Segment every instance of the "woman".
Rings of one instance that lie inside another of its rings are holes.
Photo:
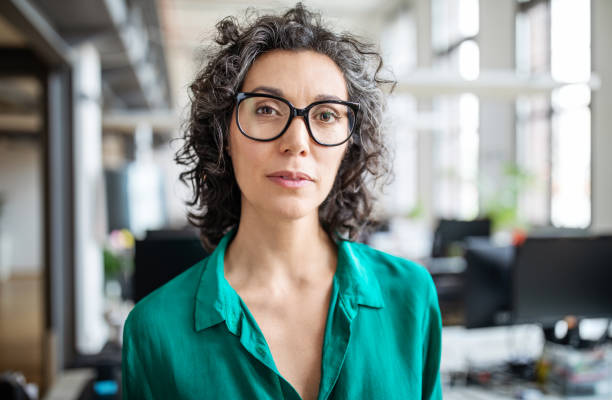
[[[373,49],[347,34],[337,35],[323,27],[318,16],[299,5],[281,16],[262,16],[245,27],[228,18],[217,24],[219,45],[191,86],[191,114],[184,145],[176,160],[190,168],[181,176],[195,188],[190,220],[199,227],[204,245],[212,254],[138,303],[127,320],[124,333],[123,368],[124,395],[128,399],[154,398],[169,399],[392,399],[441,398],[439,375],[441,322],[436,293],[430,276],[423,267],[352,241],[370,221],[371,198],[363,179],[383,177],[386,159],[381,129],[383,104],[380,56]]]

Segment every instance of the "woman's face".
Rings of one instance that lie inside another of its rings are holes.
[[[338,169],[347,147],[347,143],[332,147],[322,146],[313,141],[309,135],[303,117],[295,117],[284,134],[273,141],[261,142],[247,138],[239,131],[233,114],[230,127],[229,151],[238,184],[242,194],[242,212],[254,211],[259,214],[263,213],[282,219],[296,219],[308,216],[318,215],[318,208],[332,188]],[[318,100],[325,99],[349,100],[342,71],[329,57],[313,51],[306,50],[298,51],[275,50],[257,57],[247,74],[242,87],[242,92],[257,92],[284,97],[296,107],[303,108]],[[288,175],[282,170],[309,175],[309,180],[292,181],[281,177]]]

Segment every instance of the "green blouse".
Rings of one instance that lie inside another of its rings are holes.
[[[123,340],[123,397],[129,399],[301,399],[292,386],[278,371],[263,334],[246,305],[224,277],[224,252],[237,229],[233,229],[223,237],[213,253],[139,302],[131,312],[125,325]],[[318,399],[442,399],[439,372],[441,352],[441,320],[435,287],[428,271],[416,263],[375,250],[367,245],[341,240],[338,244],[338,260],[325,330]]]

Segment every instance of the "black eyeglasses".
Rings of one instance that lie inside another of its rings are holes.
[[[317,143],[324,146],[334,146],[341,145],[349,139],[355,130],[359,103],[337,100],[326,100],[314,102],[303,109],[296,108],[287,100],[281,97],[267,94],[246,92],[241,92],[236,95],[236,122],[240,132],[250,139],[263,142],[275,140],[284,134],[295,116],[303,116],[309,136]]]

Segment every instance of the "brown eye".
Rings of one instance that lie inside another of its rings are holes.
[[[256,114],[271,115],[278,113],[276,111],[276,110],[269,106],[261,106],[256,109]]]
[[[332,111],[328,110],[324,111],[322,111],[316,116],[319,121],[329,123],[334,122],[338,119],[338,115]]]

